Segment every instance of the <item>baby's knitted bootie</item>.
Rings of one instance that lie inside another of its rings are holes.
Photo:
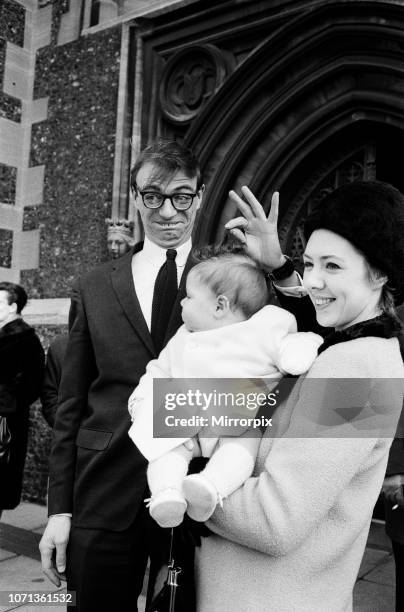
[[[201,474],[194,474],[185,477],[183,483],[183,491],[187,504],[187,513],[194,521],[203,522],[208,520],[215,510],[217,503],[222,505],[220,496],[215,486],[206,478]]]
[[[187,504],[181,492],[176,489],[167,488],[153,495],[150,499],[146,500],[151,517],[157,522],[160,527],[167,528],[176,527],[182,523],[187,506]]]

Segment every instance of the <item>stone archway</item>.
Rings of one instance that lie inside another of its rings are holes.
[[[404,111],[402,103],[404,84],[404,14],[399,6],[376,1],[371,3],[343,1],[324,6],[289,22],[260,45],[228,78],[191,125],[186,135],[186,142],[191,145],[202,160],[209,186],[196,234],[197,242],[210,242],[221,239],[223,223],[234,215],[235,211],[227,196],[228,190],[248,183],[260,200],[268,205],[272,191],[277,188],[282,192],[281,221],[284,241],[290,242],[312,191],[306,185],[314,180],[313,189],[329,176],[328,168],[321,168],[326,163],[336,166],[360,159],[365,162],[364,151],[375,145],[374,134],[382,134],[386,130],[399,140],[404,132]]]

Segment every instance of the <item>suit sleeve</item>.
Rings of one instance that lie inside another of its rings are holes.
[[[73,292],[71,309],[75,312],[74,320],[70,333],[64,361],[59,392],[59,399],[54,428],[50,461],[48,507],[49,514],[66,513],[71,513],[73,509],[73,490],[76,459],[76,438],[83,413],[86,409],[89,388],[96,375],[96,365],[80,285]]]
[[[41,395],[42,412],[44,417],[48,424],[52,427],[54,426],[56,410],[58,401],[58,392],[61,375],[61,368],[58,360],[54,353],[52,346],[50,346],[47,354],[45,370]]]

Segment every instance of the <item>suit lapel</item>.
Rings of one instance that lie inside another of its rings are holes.
[[[130,253],[120,259],[118,259],[111,272],[111,281],[118,300],[129,321],[136,332],[153,355],[156,354],[152,339],[140,306],[133,283],[132,268],[131,264],[133,255],[142,249],[144,243],[138,243]]]

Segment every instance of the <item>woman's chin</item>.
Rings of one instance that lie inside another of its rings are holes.
[[[325,313],[320,311],[316,311],[316,319],[318,324],[323,327],[328,328],[334,328],[336,327],[336,323],[333,317],[330,316]]]

